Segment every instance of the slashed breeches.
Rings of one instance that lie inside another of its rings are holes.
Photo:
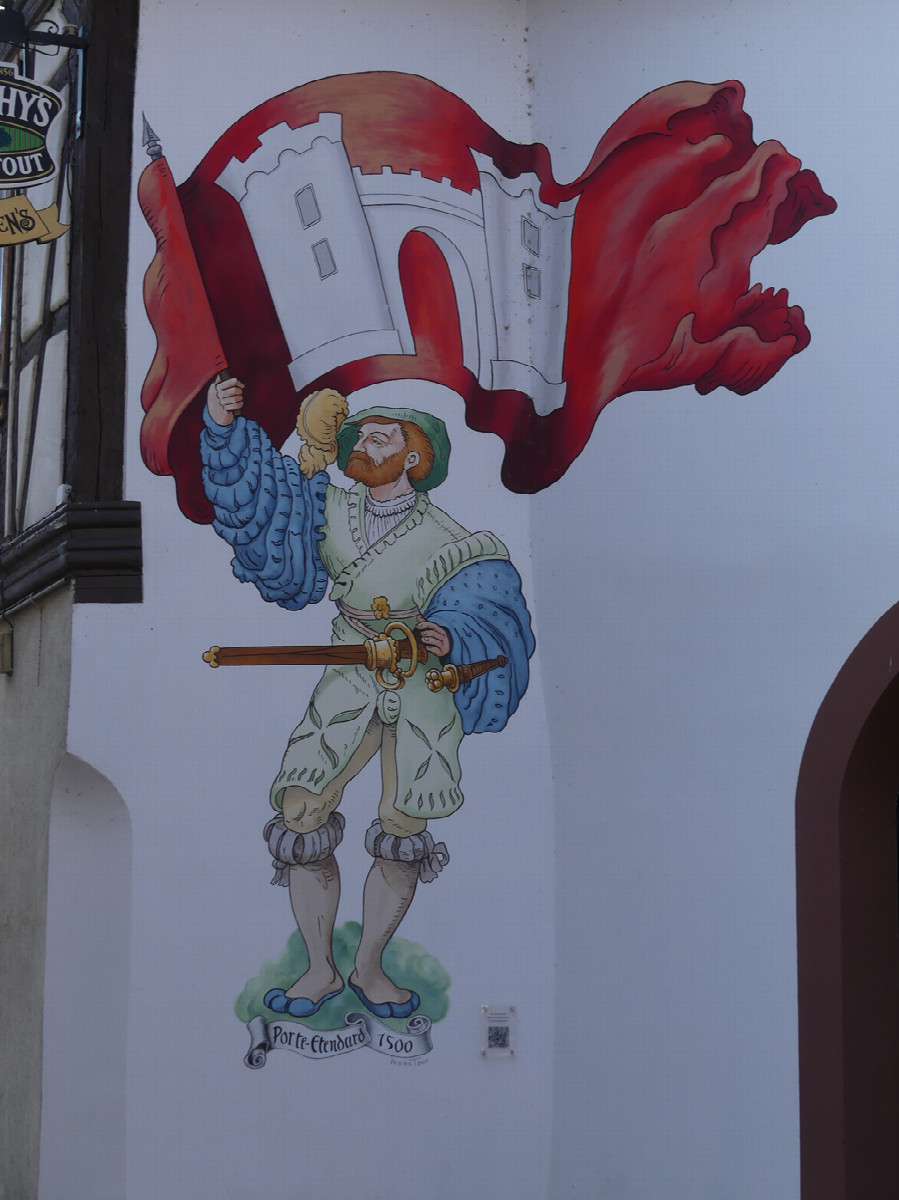
[[[400,838],[423,832],[427,821],[406,815],[394,807],[397,795],[396,725],[386,725],[376,713],[370,721],[361,741],[344,768],[325,788],[321,794],[316,794],[300,786],[294,785],[284,788],[282,795],[282,812],[285,828],[298,833],[310,833],[324,824],[340,803],[346,785],[355,778],[380,748],[381,755],[381,793],[378,814],[384,831]]]

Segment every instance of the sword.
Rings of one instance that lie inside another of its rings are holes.
[[[421,659],[427,657],[427,652],[418,635],[399,621],[388,624],[382,634],[353,645],[280,646],[266,647],[252,646],[212,647],[201,656],[210,667],[250,665],[323,665],[327,666],[360,665],[373,672],[381,686],[391,690],[402,689],[405,680],[413,675]],[[500,655],[495,658],[469,664],[448,664],[441,669],[430,669],[424,678],[430,691],[437,692],[445,688],[451,692],[457,691],[460,686],[494,669],[507,665],[507,657]],[[400,639],[390,636],[396,629],[404,636]],[[407,661],[411,664],[407,669],[399,664]]]

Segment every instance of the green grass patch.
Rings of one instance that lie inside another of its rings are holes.
[[[384,970],[400,987],[416,991],[422,1000],[414,1015],[425,1015],[435,1024],[448,1013],[450,976],[441,963],[420,944],[395,936],[388,944],[383,957]],[[276,1017],[263,1003],[263,997],[272,988],[288,989],[308,968],[308,957],[304,941],[298,930],[294,930],[289,937],[284,951],[278,959],[265,962],[257,975],[248,982],[235,1002],[235,1014],[246,1024],[256,1015],[270,1020]],[[316,1014],[301,1021],[284,1014],[276,1019],[301,1023],[312,1029],[323,1030],[344,1026],[346,1013],[363,1008],[356,994],[347,986],[340,995],[329,1001]],[[333,941],[335,964],[345,981],[352,972],[362,928],[358,922],[348,922],[335,929]],[[406,1020],[389,1020],[384,1023],[405,1031]]]

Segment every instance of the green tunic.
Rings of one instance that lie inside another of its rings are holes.
[[[448,816],[462,804],[458,751],[462,736],[461,720],[450,691],[429,692],[425,683],[425,671],[437,662],[430,655],[400,690],[391,691],[379,685],[374,675],[361,666],[327,668],[316,687],[305,715],[289,740],[279,775],[272,785],[271,803],[280,810],[284,788],[297,785],[319,795],[348,764],[375,713],[387,724],[396,724],[397,792],[395,807],[408,816],[426,819]],[[319,547],[321,560],[334,583],[330,595],[351,608],[370,612],[375,597],[386,596],[391,610],[425,609],[436,590],[462,568],[478,561],[509,558],[505,547],[491,532],[470,533],[429,501],[427,493],[419,493],[411,511],[389,532],[369,547],[364,530],[365,486],[358,483],[348,491],[329,485],[327,493],[325,537]],[[360,643],[364,637],[339,614],[333,623],[333,644]],[[365,625],[380,633],[388,621],[366,616]]]

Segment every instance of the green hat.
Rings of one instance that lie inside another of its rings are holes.
[[[356,427],[368,421],[379,419],[393,423],[405,421],[418,426],[430,442],[434,454],[434,458],[431,470],[424,478],[410,481],[414,489],[421,491],[430,490],[440,485],[446,478],[451,446],[444,422],[431,414],[412,409],[399,408],[371,407],[345,419],[337,434],[337,463],[341,470],[345,469],[350,454],[354,448],[358,437]]]

